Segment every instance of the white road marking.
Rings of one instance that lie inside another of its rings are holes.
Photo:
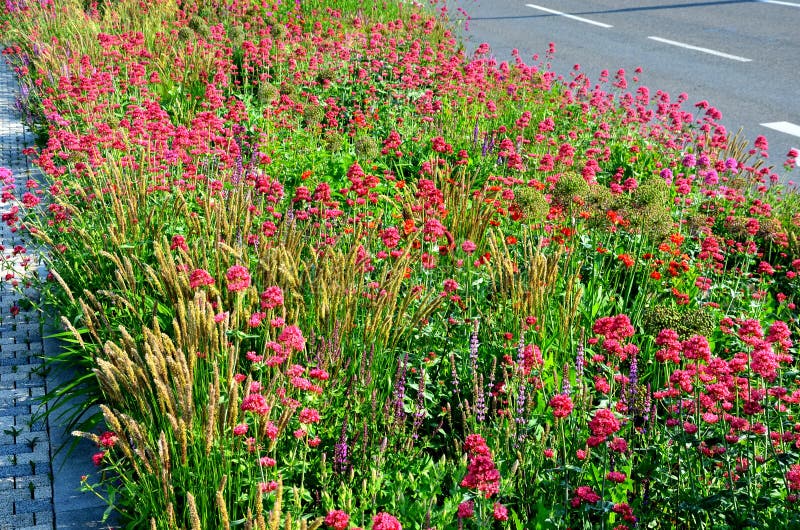
[[[614,26],[607,24],[577,16],[536,5],[530,4],[526,4],[526,6],[535,9],[574,20],[597,26],[608,29]]]
[[[654,36],[649,36],[648,38],[655,41],[697,51],[714,55],[725,58],[742,62],[750,62],[750,59],[710,49],[687,44]]]
[[[800,8],[800,4],[796,3],[782,1],[774,0],[755,0],[760,3],[765,3],[779,5],[794,7],[796,7]]]
[[[795,136],[800,137],[800,125],[784,121],[779,122],[763,123],[759,125],[784,133]]]

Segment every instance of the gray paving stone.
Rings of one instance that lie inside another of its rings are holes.
[[[46,393],[46,380],[35,372],[41,368],[43,348],[41,330],[36,312],[23,310],[15,317],[10,314],[12,307],[25,296],[37,296],[32,288],[19,292],[25,281],[20,281],[16,287],[3,280],[0,287],[0,530],[32,528],[50,530],[54,528],[54,518],[50,447],[47,425],[34,415],[41,407],[38,398]],[[20,122],[14,107],[17,81],[3,59],[0,63],[0,166],[10,168],[19,187],[32,174],[26,158],[20,151],[34,140]],[[0,244],[9,249],[18,244],[25,245],[21,231],[14,233],[4,222],[0,227]],[[39,267],[34,250],[30,248],[24,259],[31,258],[32,271]],[[9,270],[9,261],[0,259],[1,279]],[[22,268],[14,267],[18,274],[28,274]],[[5,257],[9,251],[1,251]],[[6,203],[3,210],[11,207]]]
[[[43,355],[54,355],[60,351],[57,341],[43,338],[42,322],[37,311],[21,311],[13,318],[10,313],[23,297],[39,300],[38,292],[23,280],[15,286],[2,279],[9,270],[22,271],[20,264],[23,259],[31,259],[26,274],[46,275],[46,267],[37,261],[35,248],[28,248],[27,254],[9,259],[0,259],[0,530],[23,530],[107,528],[109,524],[101,523],[106,505],[94,495],[80,491],[81,475],[89,475],[93,482],[96,472],[88,457],[95,448],[87,441],[71,456],[65,451],[52,456],[60,446],[71,439],[69,432],[52,417],[46,422],[36,415],[43,409],[36,400],[64,379],[48,376],[47,381],[40,372]],[[17,83],[12,71],[4,61],[0,59],[0,167],[11,168],[19,190],[28,178],[38,178],[37,170],[32,168],[22,150],[33,143],[33,137],[20,122],[16,107]],[[0,223],[0,244],[8,250],[1,251],[5,257],[15,245],[26,245],[23,232],[14,232],[4,223]],[[13,204],[0,204],[0,211],[7,212]],[[45,319],[44,326],[49,330],[53,323]],[[34,438],[38,440],[33,444],[28,443]]]
[[[52,513],[52,499],[31,499],[29,498],[25,500],[15,501],[15,506],[17,513],[31,513],[51,511]]]
[[[0,493],[15,489],[15,477],[8,477],[0,479]],[[4,503],[0,502],[1,507]]]
[[[4,478],[15,477],[29,474],[31,471],[31,466],[28,464],[17,464],[15,465],[0,465],[0,478]]]
[[[51,459],[49,443],[38,444],[33,452],[27,444],[22,444],[22,451],[27,451],[4,457],[0,457],[1,462],[3,458],[8,459],[14,457],[18,463],[25,463],[34,462],[39,463],[50,462]]]
[[[34,525],[34,513],[23,513],[21,514],[7,515],[0,524],[0,530],[14,530],[25,527]]]

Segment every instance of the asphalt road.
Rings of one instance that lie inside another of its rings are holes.
[[[448,0],[451,14],[458,16],[457,8],[463,8],[469,16],[463,36],[470,54],[482,41],[490,44],[494,56],[500,60],[510,60],[512,48],[518,49],[523,59],[532,64],[534,53],[543,61],[550,42],[555,42],[556,52],[551,62],[553,72],[568,78],[576,63],[594,81],[604,69],[612,75],[621,68],[626,70],[629,82],[638,66],[642,68],[638,83],[649,88],[652,95],[659,89],[668,92],[674,100],[681,92],[689,95],[683,110],[695,112],[694,103],[705,100],[722,112],[721,122],[732,134],[743,127],[743,134],[752,141],[760,134],[768,139],[771,165],[782,166],[791,147],[800,149],[800,1],[730,0],[687,1],[617,0],[593,1],[571,0]],[[791,180],[800,181],[800,167],[790,174]]]

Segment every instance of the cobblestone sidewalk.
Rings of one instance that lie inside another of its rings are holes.
[[[33,252],[21,252],[26,243],[22,233],[13,231],[6,223],[0,223],[0,316],[0,530],[50,530],[54,528],[101,528],[102,500],[79,491],[81,474],[91,472],[90,451],[83,447],[67,458],[65,450],[58,461],[53,462],[53,454],[67,436],[59,426],[36,420],[39,407],[36,399],[46,393],[46,382],[42,359],[44,352],[58,346],[51,341],[43,341],[39,313],[21,300],[30,297],[35,300],[37,293],[30,288],[23,291],[25,270],[36,271],[39,265]],[[16,77],[4,60],[0,58],[0,167],[12,170],[19,197],[23,193],[26,181],[37,176],[36,170],[30,166],[21,150],[33,143],[33,137],[22,124],[15,106],[18,89]],[[16,287],[5,279],[8,273],[23,278]],[[0,204],[0,213],[8,213],[15,204]]]
[[[25,294],[36,297],[34,292],[19,293],[11,283],[5,280],[7,273],[22,277],[26,262],[30,270],[36,271],[35,257],[18,251],[26,245],[21,233],[12,231],[4,222],[0,227],[0,244],[7,259],[0,261],[0,529],[31,529],[41,530],[54,528],[54,514],[50,444],[46,423],[34,420],[38,409],[35,399],[46,393],[42,367],[43,344],[38,313],[19,301]],[[34,175],[21,151],[31,139],[20,122],[14,104],[17,87],[14,75],[4,61],[0,66],[0,166],[12,170],[18,189],[24,188],[25,182]],[[1,213],[6,213],[16,205],[8,203],[2,205]]]

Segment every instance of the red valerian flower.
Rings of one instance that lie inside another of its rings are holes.
[[[431,139],[432,148],[435,152],[442,153],[453,153],[453,146],[445,142],[444,137],[438,136]]]
[[[279,484],[275,481],[274,481],[267,482],[261,482],[259,486],[262,493],[267,493],[273,491],[274,491],[278,488]]]
[[[594,492],[591,487],[587,486],[580,486],[575,490],[576,496],[571,500],[571,504],[573,508],[577,508],[584,502],[588,503],[593,504],[599,501],[602,498]]]
[[[502,503],[496,502],[493,507],[493,516],[495,520],[500,521],[504,521],[508,520],[508,510]]]
[[[590,419],[589,425],[592,435],[589,439],[589,445],[594,446],[598,445],[604,441],[608,436],[613,434],[620,430],[620,423],[611,409],[600,409],[595,414],[591,421]]]
[[[109,448],[114,446],[118,440],[118,436],[114,432],[106,431],[100,436],[99,440],[99,444],[103,447]]]
[[[483,437],[478,434],[471,434],[467,436],[463,446],[466,452],[471,455],[490,455],[491,453]]]
[[[305,340],[300,329],[296,326],[286,326],[282,331],[278,339],[287,349],[292,349],[296,351],[302,351],[305,346]]]
[[[402,527],[398,519],[391,515],[385,512],[379,512],[373,519],[373,525],[372,530],[402,530]]]
[[[467,474],[461,482],[460,486],[470,489],[474,489],[484,494],[486,498],[490,498],[494,494],[499,492],[500,482],[500,474],[495,465],[492,458],[491,452],[483,438],[477,434],[470,434],[465,441],[464,448],[469,456],[469,462]]]
[[[443,285],[445,293],[450,293],[459,289],[459,287],[458,283],[454,280],[450,278],[445,280],[444,279]]]
[[[781,321],[775,321],[769,328],[766,341],[773,344],[777,343],[782,350],[785,351],[792,347],[793,343],[791,339],[791,332],[785,322]]]
[[[387,228],[380,233],[380,236],[384,244],[387,248],[392,249],[396,248],[401,238],[399,231],[396,227],[392,226]]]
[[[320,380],[328,380],[330,376],[328,372],[323,369],[319,368],[315,368],[310,370],[309,375],[312,378]]]
[[[250,411],[262,416],[264,416],[270,411],[270,407],[267,403],[266,398],[260,394],[250,394],[242,400],[241,410],[246,411]]]
[[[495,465],[491,456],[479,454],[471,457],[469,462],[467,474],[460,484],[463,487],[476,490],[483,493],[487,499],[499,492],[500,482],[500,474]]]
[[[272,309],[283,305],[284,301],[283,292],[279,286],[270,286],[265,291],[260,294],[260,306],[264,309]]]
[[[624,482],[627,478],[626,474],[622,472],[616,471],[609,471],[606,476],[607,480],[616,483],[620,483]]]
[[[202,269],[195,269],[190,273],[189,280],[190,288],[196,289],[201,286],[206,285],[213,285],[215,282],[214,278],[206,270]]]
[[[771,382],[777,377],[777,371],[779,364],[777,357],[773,351],[771,346],[768,342],[761,340],[757,340],[754,345],[754,348],[751,354],[751,370],[758,375]]]
[[[613,510],[616,513],[622,516],[623,520],[628,522],[635,523],[638,519],[633,515],[633,511],[629,504],[625,503],[618,503],[614,505]]]
[[[457,514],[458,519],[469,519],[474,517],[474,501],[471,500],[462,502],[458,505]]]
[[[175,250],[179,249],[188,252],[188,247],[185,240],[185,237],[181,235],[174,235],[171,242],[170,249]]]
[[[347,530],[350,518],[349,514],[348,514],[342,510],[331,510],[327,515],[324,521],[325,524],[335,530]]]
[[[671,329],[662,329],[659,333],[654,343],[659,346],[665,346],[665,348],[661,349],[656,352],[656,357],[659,362],[665,362],[670,361],[676,364],[680,363],[680,358],[682,351],[683,345],[679,339],[677,332]]]
[[[627,441],[624,439],[619,437],[615,437],[609,444],[609,448],[614,451],[621,453],[627,452],[628,446]]]
[[[689,339],[681,343],[684,356],[688,359],[695,359],[702,360],[709,363],[711,355],[710,346],[706,337],[701,335],[694,335]]]
[[[593,327],[593,333],[618,340],[633,336],[635,331],[628,316],[624,314],[620,314],[612,317],[601,317],[597,319]]]
[[[788,471],[785,476],[788,483],[789,490],[794,491],[800,491],[800,464],[793,464]]]
[[[226,273],[227,287],[230,292],[239,292],[248,288],[251,283],[251,277],[247,268],[241,265],[234,265],[229,268]]]
[[[320,414],[316,409],[304,408],[299,415],[299,421],[304,424],[317,423],[320,421]]]
[[[561,393],[554,396],[550,399],[549,405],[553,410],[553,414],[555,418],[564,418],[570,415],[573,409],[573,404],[570,397],[566,394]]]

